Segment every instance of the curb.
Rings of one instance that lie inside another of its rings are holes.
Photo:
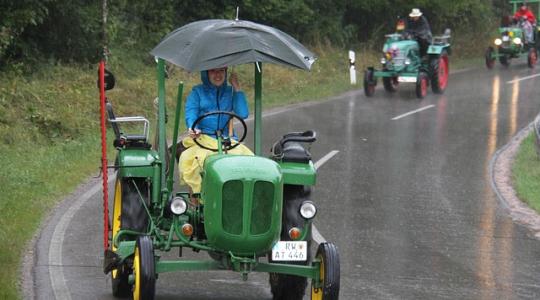
[[[511,167],[518,149],[522,142],[534,128],[534,121],[521,130],[504,146],[493,155],[489,168],[491,176],[491,181],[492,187],[498,198],[500,203],[509,214],[513,221],[527,228],[535,238],[540,239],[540,215],[528,206],[518,198],[512,184],[511,171]]]

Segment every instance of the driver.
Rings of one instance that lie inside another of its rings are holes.
[[[533,13],[527,7],[526,3],[522,3],[519,10],[517,10],[513,17],[514,21],[518,22],[523,19],[525,21],[520,24],[524,31],[525,35],[525,43],[534,43],[534,36],[533,29],[536,25],[536,19]]]
[[[419,44],[420,50],[420,56],[423,57],[427,54],[427,50],[430,43],[431,43],[432,37],[430,26],[426,18],[418,8],[413,8],[411,12],[407,21],[407,25],[404,33],[412,34],[415,38]]]
[[[237,75],[233,72],[229,79],[231,86],[227,85],[227,67],[201,71],[201,84],[194,86],[187,98],[185,106],[185,120],[189,136],[182,140],[182,144],[186,149],[180,154],[179,165],[181,182],[188,184],[192,193],[199,193],[201,189],[201,171],[205,158],[215,152],[200,147],[194,142],[194,138],[203,146],[217,149],[216,131],[220,129],[224,137],[229,137],[229,131],[228,127],[230,116],[222,114],[211,115],[201,120],[196,127],[192,130],[195,120],[203,114],[215,111],[225,111],[232,112],[244,119],[248,117],[249,112],[245,94],[241,90]],[[241,144],[227,152],[231,154],[253,155],[249,148]],[[233,132],[231,139],[235,137]]]

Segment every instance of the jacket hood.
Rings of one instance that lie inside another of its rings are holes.
[[[216,88],[210,81],[209,78],[208,74],[208,70],[205,70],[200,72],[201,80],[204,86],[208,88]],[[223,84],[219,87],[217,88],[221,89],[226,88],[227,86],[227,69],[225,72],[225,76]]]

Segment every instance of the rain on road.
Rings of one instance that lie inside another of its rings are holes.
[[[416,100],[412,87],[402,86],[396,94],[388,94],[379,88],[373,98],[365,98],[360,91],[348,93],[321,103],[298,106],[266,117],[263,129],[265,150],[285,132],[312,129],[318,132],[318,140],[311,149],[315,161],[334,150],[340,152],[320,168],[312,199],[320,206],[315,225],[326,240],[334,242],[339,247],[341,263],[341,299],[540,299],[540,260],[540,241],[531,237],[526,229],[515,224],[501,207],[491,187],[489,166],[492,155],[510,140],[514,134],[533,120],[540,108],[540,77],[523,78],[537,73],[518,62],[507,69],[500,67],[488,71],[480,67],[451,75],[448,88],[444,95],[429,94],[424,100]],[[80,204],[66,225],[59,264],[51,264],[50,242],[59,220],[77,198],[65,201],[51,218],[39,239],[35,250],[34,275],[34,293],[37,299],[48,299],[58,295],[58,284],[51,285],[51,278],[65,288],[65,295],[74,299],[112,299],[109,278],[102,273],[101,192]],[[265,274],[254,274],[244,283],[239,274],[216,272],[161,274],[157,283],[157,299],[272,299]]]

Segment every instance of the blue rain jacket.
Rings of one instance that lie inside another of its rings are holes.
[[[207,71],[201,71],[201,76],[202,84],[194,86],[186,101],[185,110],[185,116],[186,126],[190,129],[198,117],[206,113],[216,111],[226,111],[233,112],[243,119],[248,118],[249,112],[246,98],[244,92],[240,91],[233,92],[233,87],[227,84],[227,74],[225,74],[225,82],[219,87],[215,87],[209,80]],[[220,128],[225,136],[229,133],[226,127],[231,116],[220,114],[207,117],[200,122],[197,127],[203,133],[211,136],[215,138],[215,133]]]

